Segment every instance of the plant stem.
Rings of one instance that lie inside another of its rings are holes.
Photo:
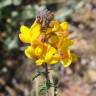
[[[50,83],[52,83],[53,82],[54,85],[53,79],[52,81],[52,74],[49,74],[48,65],[46,63],[44,64],[45,72],[46,84],[47,89],[50,89],[51,85],[50,87]],[[54,86],[54,88],[51,89],[51,93],[52,91],[51,95],[53,96],[57,96],[57,92],[56,94],[57,90],[57,88],[55,88],[55,85]],[[49,91],[48,94],[47,96],[49,96]]]
[[[46,84],[48,88],[50,88],[50,84],[49,75],[48,76],[49,73],[47,64],[45,62],[44,68],[45,66],[45,72]]]

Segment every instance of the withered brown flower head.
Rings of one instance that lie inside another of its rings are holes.
[[[53,25],[54,13],[50,11],[46,10],[43,10],[43,12],[42,10],[36,18],[36,22],[40,24],[41,26],[41,30],[48,28],[53,27]]]

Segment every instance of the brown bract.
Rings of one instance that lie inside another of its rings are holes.
[[[41,12],[40,12],[38,16],[36,17],[36,21],[39,25],[40,23],[41,29],[42,31],[46,29],[46,28],[50,28],[53,27],[54,24],[53,23],[54,13],[50,11],[46,10],[45,10]]]

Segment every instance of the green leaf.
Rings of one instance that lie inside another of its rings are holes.
[[[42,75],[46,74],[43,72],[38,72],[32,76],[32,81],[36,79],[34,78],[36,78],[41,75]]]
[[[40,93],[43,93],[46,92],[44,93],[48,92],[48,91],[50,87],[50,81],[44,81],[46,82],[42,82],[44,83],[38,87],[40,87]]]
[[[36,78],[41,74],[39,73],[35,74],[32,76],[32,81],[36,79],[34,78]]]

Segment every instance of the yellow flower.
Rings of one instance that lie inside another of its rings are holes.
[[[57,35],[62,37],[63,36],[67,36],[68,34],[67,30],[68,32],[68,26],[67,22],[64,22],[60,24],[59,23],[58,21],[54,21],[54,26],[52,30],[52,31],[56,32]]]
[[[49,45],[47,51],[46,55],[45,56],[45,62],[49,62],[54,55],[55,53],[56,55],[56,49],[52,47]]]
[[[20,27],[20,31],[21,33],[19,35],[20,40],[25,43],[31,43],[35,40],[37,39],[40,34],[40,28],[39,24],[36,23],[36,20],[33,25],[32,24],[31,28],[29,28],[23,25]]]
[[[44,59],[43,58],[39,58],[41,59],[36,60],[36,65],[40,66],[44,63]]]
[[[64,67],[68,67],[72,62],[76,60],[76,56],[71,53],[69,49],[70,46],[73,45],[73,41],[68,38],[68,26],[67,22],[64,22],[60,24],[59,23],[58,21],[54,21],[53,27],[49,27],[44,30],[40,30],[42,29],[40,24],[39,24],[35,21],[31,27],[29,28],[23,25],[20,28],[21,33],[19,35],[20,40],[25,43],[29,43],[30,44],[25,50],[25,54],[28,58],[33,60],[34,62],[35,60],[36,65],[40,66],[41,65],[45,63],[50,64],[55,64],[60,61],[64,66]]]
[[[51,27],[50,30],[52,31],[47,34],[46,34],[45,40],[47,43],[51,44],[53,47],[57,48],[57,46],[66,46],[66,43],[67,45],[73,41],[69,40],[69,39],[66,40],[66,39],[63,38],[66,38],[68,34],[67,30],[68,30],[68,25],[67,22],[63,22],[63,23],[59,24],[59,22],[58,21],[54,21],[54,25],[53,27],[52,30],[51,30]],[[66,42],[66,41],[68,41]],[[64,43],[64,44],[63,43]],[[68,43],[68,44],[67,43]]]
[[[60,58],[61,56],[60,60],[61,58],[61,62],[65,68],[70,66],[71,63],[76,61],[77,59],[77,57],[73,54],[69,51],[71,50],[64,50],[63,53],[61,52],[60,56],[61,54]]]
[[[64,31],[68,30],[68,23],[66,22],[64,22],[60,24],[62,30]]]
[[[58,44],[57,45],[57,50],[59,51],[60,57],[60,59],[61,63],[65,66],[63,67],[68,67],[72,62],[73,58],[72,60],[73,56],[72,56],[70,51],[69,48],[72,44],[73,46],[73,41],[69,39],[66,37],[67,38],[61,37]]]
[[[54,21],[54,26],[52,30],[53,31],[64,31],[68,30],[68,23],[66,22],[64,22],[60,24],[59,23],[58,21]]]
[[[65,66],[63,67],[68,67],[72,62],[72,58],[71,54],[69,50],[64,50],[63,53],[60,54],[61,56],[60,55],[61,59],[61,63]],[[65,51],[65,52],[64,53],[64,51]]]
[[[34,61],[35,57],[35,50],[33,46],[28,46],[25,50],[25,54],[29,59],[33,59]]]
[[[37,42],[33,42],[35,43],[31,44],[31,46],[28,46],[25,50],[25,54],[29,59],[33,59],[33,60],[38,58],[42,56],[43,55],[44,45],[44,44]]]
[[[68,49],[72,44],[73,46],[73,41],[67,38],[62,38],[62,36],[59,40],[59,41],[57,45],[58,50],[61,51]]]
[[[36,64],[39,65],[43,64],[44,63],[51,64],[55,64],[59,61],[59,57],[57,53],[55,52],[57,52],[56,49],[49,45],[47,45],[47,51],[46,48],[44,53],[43,51],[42,57],[41,55],[41,59],[40,57],[37,61],[36,59]],[[44,50],[44,49],[43,48],[43,50]]]
[[[58,54],[55,52],[57,52],[55,48],[54,49],[51,45],[44,43],[40,44],[36,45],[38,44],[35,44],[31,45],[33,46],[28,46],[25,50],[25,54],[28,58],[36,61],[36,65],[42,65],[44,63],[50,64],[54,64],[58,62],[59,58]]]

